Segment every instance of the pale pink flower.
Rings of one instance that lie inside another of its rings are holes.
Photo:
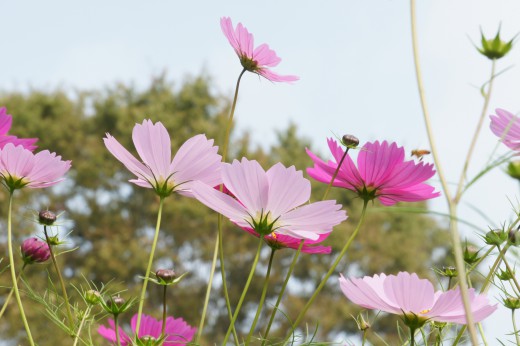
[[[181,318],[176,319],[171,316],[166,319],[165,335],[166,337],[161,345],[175,346],[180,345],[185,345],[191,341],[196,331],[196,328],[189,325]],[[162,326],[162,320],[159,321],[152,317],[143,313],[139,330],[137,337],[141,339],[148,338],[152,338],[155,340],[159,340],[161,336]],[[116,344],[115,322],[110,318],[108,321],[110,327],[100,326],[98,329],[98,333],[113,344]],[[121,344],[123,346],[132,346],[132,338],[125,333],[123,329],[119,326],[119,332]],[[131,320],[131,328],[134,335],[136,331],[137,314],[135,314]]]
[[[520,121],[518,117],[507,111],[503,109],[496,109],[496,115],[491,115],[490,118],[491,120],[490,127],[493,133],[500,138],[503,143],[508,147],[513,150],[520,151]]]
[[[12,117],[9,113],[8,115],[5,107],[0,107],[0,149],[4,147],[8,143],[12,143],[16,146],[21,145],[25,148],[32,151],[37,147],[33,144],[39,139],[35,138],[17,138],[16,136],[8,135],[10,129],[12,124]]]
[[[104,142],[108,150],[131,172],[138,177],[129,181],[135,184],[147,188],[153,188],[159,196],[165,197],[174,192],[191,197],[191,187],[194,181],[198,180],[214,186],[220,183],[221,156],[217,154],[219,148],[213,145],[213,140],[209,140],[202,133],[187,140],[179,149],[172,160],[170,136],[161,122],[153,124],[151,120],[144,120],[142,124],[136,124],[133,129],[132,138],[141,162],[137,159],[117,141],[114,137],[107,133]]]
[[[290,82],[298,80],[300,77],[289,75],[280,75],[273,72],[268,68],[277,66],[281,60],[276,54],[267,44],[262,44],[254,49],[254,39],[252,34],[239,22],[235,30],[230,17],[223,17],[220,22],[222,30],[231,45],[234,49],[239,58],[241,63],[245,70],[252,72],[264,77],[269,80],[275,82]]]
[[[318,240],[321,234],[330,233],[332,228],[346,219],[346,214],[336,202],[332,200],[318,202],[307,204],[311,191],[310,182],[304,178],[301,171],[297,171],[293,166],[287,168],[280,163],[276,164],[266,172],[257,161],[249,161],[243,157],[241,162],[234,160],[232,164],[223,164],[222,171],[222,179],[224,184],[236,199],[207,185],[200,182],[195,182],[192,188],[194,196],[205,205],[227,217],[241,228],[251,228],[261,235],[265,236],[274,232],[300,239]]]
[[[71,167],[71,161],[64,161],[54,153],[51,153],[47,150],[41,151],[35,154],[21,145],[16,146],[11,143],[7,143],[0,151],[0,175],[3,179],[3,183],[11,192],[24,187],[35,188],[45,188],[56,184],[64,179],[63,176]]]
[[[394,314],[401,315],[405,321],[416,322],[415,327],[419,327],[427,321],[449,322],[460,324],[466,324],[466,319],[462,299],[458,288],[444,292],[440,291],[435,292],[432,283],[425,279],[419,279],[415,273],[400,272],[397,276],[381,274],[370,277],[345,279],[341,274],[339,280],[341,289],[347,298],[363,308],[379,310]],[[485,295],[477,295],[472,287],[468,292],[474,322],[481,322],[497,309],[497,305],[491,305]]]
[[[411,202],[425,200],[439,196],[440,192],[435,192],[433,187],[423,182],[436,174],[432,164],[427,164],[411,160],[405,161],[404,149],[393,143],[375,141],[374,143],[369,142],[365,144],[358,154],[356,167],[352,159],[347,155],[334,181],[333,186],[345,188],[357,192],[362,199],[368,201],[376,198],[384,205],[389,206],[401,201]],[[313,178],[324,183],[329,183],[345,151],[330,137],[328,144],[334,159],[326,163],[307,149],[308,154],[314,162],[314,167],[307,169],[307,173]]]

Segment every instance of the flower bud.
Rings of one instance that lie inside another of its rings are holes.
[[[56,214],[54,212],[47,210],[42,210],[44,211],[40,211],[38,215],[38,219],[41,224],[49,226],[53,225],[57,218]]]
[[[458,273],[458,272],[455,267],[451,266],[443,266],[441,273],[443,276],[451,278],[457,277]]]
[[[503,303],[505,307],[510,309],[512,310],[519,309],[520,307],[520,299],[519,299],[515,297],[508,297],[503,299]]]
[[[115,316],[125,312],[126,311],[135,303],[135,298],[131,299],[132,300],[127,301],[123,298],[118,295],[119,296],[113,296],[111,297],[105,302],[101,300],[100,302],[103,308],[106,312],[111,314]]]
[[[497,278],[498,278],[503,281],[507,281],[512,279],[515,273],[514,272],[512,273],[508,270],[503,271],[505,270],[500,269],[500,270],[501,271],[496,273]]]
[[[520,238],[518,234],[518,229],[516,230],[511,229],[508,234],[508,242],[513,245],[519,245]]]
[[[100,303],[102,298],[101,293],[95,290],[89,290],[85,292],[84,297],[86,302],[91,305],[96,305]]]
[[[161,282],[165,284],[173,283],[173,282],[177,276],[176,275],[174,271],[170,269],[160,269],[155,272],[156,276],[159,282]]]
[[[478,255],[480,251],[481,250],[478,250],[474,247],[473,246],[469,246],[468,248],[467,244],[464,250],[464,261],[469,265],[471,265],[479,261],[480,259],[480,257]]]
[[[347,134],[343,136],[341,141],[343,145],[344,145],[349,148],[356,148],[359,144],[359,139],[353,135]]]
[[[481,31],[481,41],[482,47],[477,47],[478,51],[489,59],[494,60],[499,59],[503,57],[511,50],[514,38],[507,42],[501,40],[500,37],[500,27],[494,39],[486,39]]]
[[[509,176],[517,180],[520,180],[520,161],[518,160],[517,160],[509,163],[507,167],[506,172]]]
[[[484,237],[484,242],[488,245],[492,245],[499,246],[503,243],[508,239],[508,234],[504,230],[498,229],[496,230],[492,230],[486,233]]]
[[[50,257],[50,251],[49,247],[47,243],[35,237],[26,239],[21,246],[21,252],[23,260],[25,264],[37,263],[41,263],[47,261]]]

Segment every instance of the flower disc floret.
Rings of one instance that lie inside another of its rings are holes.
[[[308,239],[317,240],[321,234],[332,232],[332,228],[346,219],[346,214],[336,202],[332,200],[318,202],[307,204],[311,191],[310,182],[304,178],[302,172],[297,170],[292,166],[287,168],[280,163],[276,164],[266,172],[257,161],[250,161],[244,158],[240,161],[235,160],[232,164],[223,164],[222,171],[222,180],[226,187],[235,198],[200,182],[194,182],[192,190],[196,198],[205,205],[227,217],[241,228],[253,228],[256,233],[264,235],[274,232],[300,239]]]
[[[410,328],[418,328],[427,321],[449,322],[460,324],[466,324],[466,318],[463,304],[459,288],[444,292],[440,291],[435,292],[432,283],[425,279],[421,279],[414,273],[400,272],[397,276],[381,274],[370,277],[345,279],[342,274],[339,279],[341,289],[345,296],[354,303],[364,308],[384,311],[390,313],[400,315]],[[475,323],[482,321],[496,310],[497,305],[491,305],[485,295],[476,295],[473,287],[467,291],[470,304]]]
[[[349,155],[346,156],[332,185],[354,191],[365,201],[377,199],[384,205],[390,206],[402,201],[411,202],[420,201],[436,197],[440,195],[434,188],[424,182],[435,174],[432,164],[428,164],[411,160],[405,161],[405,153],[403,148],[393,143],[375,141],[366,143],[359,152],[357,159],[357,168]],[[337,169],[338,165],[345,153],[342,147],[333,139],[329,137],[328,144],[334,159],[326,162],[307,149],[308,154],[314,162],[314,167],[308,168],[307,173],[313,178],[324,183],[329,183]]]
[[[179,149],[172,160],[170,136],[161,122],[153,123],[149,120],[144,120],[142,124],[135,124],[132,135],[133,142],[141,160],[140,162],[112,136],[107,133],[104,142],[108,150],[131,172],[138,177],[129,181],[141,187],[152,188],[161,197],[166,197],[174,192],[191,197],[191,186],[194,181],[198,180],[214,186],[220,184],[220,171],[221,157],[218,153],[218,147],[213,145],[213,140],[209,140],[202,133],[187,140]]]
[[[234,28],[230,17],[223,17],[220,22],[222,30],[224,34],[235,51],[238,56],[242,66],[246,70],[257,74],[273,82],[291,82],[300,79],[296,76],[288,75],[280,75],[273,72],[268,68],[277,66],[281,60],[276,54],[267,44],[262,44],[254,49],[254,36],[240,23]]]

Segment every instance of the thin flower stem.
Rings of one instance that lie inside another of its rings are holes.
[[[415,346],[415,330],[414,328],[410,328],[410,346]]]
[[[12,287],[0,311],[0,319],[1,319],[14,292],[14,287]],[[26,266],[25,262],[21,269],[16,278],[16,279],[18,283],[19,279],[21,276],[25,267],[27,267]]]
[[[160,227],[162,215],[163,206],[164,202],[164,197],[160,197],[159,207],[158,212],[155,232],[152,245],[152,249],[151,249],[148,263],[143,284],[139,303],[137,320],[136,325],[136,331],[140,331],[140,326],[143,308],[145,298],[146,294],[147,285],[149,280],[151,269],[153,262],[154,254],[157,244]]]
[[[258,305],[256,314],[245,343],[246,346],[249,345],[251,337],[258,321],[258,319],[262,310],[263,304],[265,300],[266,295],[272,266],[274,255],[276,251],[275,249],[271,249],[271,254],[269,259],[268,266],[265,278],[261,296],[260,301]]]
[[[512,309],[512,321],[514,329],[514,332],[516,340],[516,344],[519,345],[520,345],[520,339],[519,332],[516,326],[515,316],[514,315],[515,309]]]
[[[28,340],[31,346],[35,346],[32,336],[23,307],[19,292],[19,289],[17,283],[17,276],[15,270],[15,265],[13,253],[12,242],[12,209],[13,191],[10,191],[8,211],[8,241],[8,252],[10,268],[11,276],[13,283],[13,288],[16,299],[19,309],[20,313],[27,335]]]
[[[468,330],[471,342],[473,346],[477,346],[478,344],[476,329],[473,322],[473,318],[468,293],[468,288],[467,284],[461,244],[458,229],[458,224],[456,220],[457,212],[457,206],[452,199],[450,191],[438,157],[429,114],[426,102],[420,67],[417,40],[415,0],[411,0],[411,20],[412,42],[413,53],[418,90],[420,98],[423,116],[429,140],[431,152],[449,209],[450,221],[450,229],[456,266],[457,269],[461,295],[467,322],[468,322]]]
[[[51,244],[50,239],[47,232],[47,227],[48,226],[44,225],[44,233],[49,249],[51,259],[59,280],[65,304],[70,331],[71,333],[74,329],[74,319],[73,319],[68,296],[63,278],[59,269],[53,249],[53,245]]]
[[[464,162],[464,166],[460,176],[459,181],[454,199],[454,203],[458,203],[462,196],[464,184],[466,177],[467,170],[478,138],[485,118],[486,118],[487,111],[492,90],[494,79],[495,77],[496,59],[492,59],[491,74],[488,87],[487,92],[484,93],[484,102],[477,127],[474,134]]]
[[[254,275],[258,262],[261,250],[262,245],[264,241],[262,237],[259,238],[258,246],[254,260],[252,265],[251,270],[246,283],[243,290],[235,311],[229,327],[225,336],[224,340],[222,344],[227,346],[227,341],[229,338],[232,329],[240,311],[242,304],[244,300],[250,284]]]
[[[361,227],[364,223],[368,204],[368,201],[364,201],[362,212],[358,224],[356,228],[346,243],[329,270],[318,286],[309,300],[303,308],[297,318],[293,324],[293,330],[297,327],[303,318],[315,299],[327,282],[330,277],[350,246],[357,235]],[[286,341],[291,337],[288,335],[285,341]]]
[[[478,323],[477,324],[479,330],[480,336],[481,334],[482,341],[484,345],[484,346],[488,346],[487,340],[486,340],[484,331],[481,323],[480,322]]]
[[[117,346],[121,346],[120,339],[119,331],[119,327],[118,314],[115,314],[114,317],[115,330],[116,338],[116,342]],[[136,333],[137,335],[139,330],[137,327],[136,329]]]
[[[161,339],[164,338],[165,334],[166,322],[166,316],[167,318],[166,311],[166,295],[167,285],[164,285],[163,288],[163,311],[162,322],[161,335]]]
[[[76,332],[74,341],[73,346],[75,346],[77,345],[80,338],[81,331],[85,323],[86,319],[90,313],[91,309],[91,306],[88,306],[80,322],[77,332]]]
[[[514,275],[514,273],[507,260],[505,254],[502,258],[503,261],[506,267],[506,268],[510,274],[515,285],[518,291],[520,291],[520,285],[516,277],[516,275]]]
[[[302,248],[304,244],[304,239],[302,239],[298,248],[294,256],[288,271],[285,279],[282,285],[281,289],[274,307],[263,337],[262,346],[266,344],[269,333],[273,322],[277,312],[282,298],[289,280],[295,267],[298,258]]]
[[[323,197],[322,196],[322,200],[325,200],[329,192],[340,169],[347,155],[350,148],[347,145],[345,152],[342,157],[331,179],[331,180],[328,185]]]
[[[481,293],[487,293],[492,282],[492,278],[501,262],[505,255],[510,245],[506,245],[501,251],[499,247],[499,253],[488,274],[485,279],[484,283],[481,289]]]
[[[232,313],[227,286],[224,260],[222,234],[222,215],[218,214],[218,232],[213,257],[207,289],[201,318],[195,341],[195,344],[198,344],[203,330],[208,305],[216,266],[217,258],[219,258],[221,265],[221,271],[223,286],[223,291],[226,303],[226,306],[230,320],[232,319]],[[242,77],[246,71],[244,68],[239,75],[236,85],[235,92],[226,129],[223,147],[222,157],[222,161],[225,162],[227,158],[230,139],[230,135],[233,122],[234,114],[237,102],[240,83]],[[233,326],[233,333],[236,341],[234,342],[238,343],[238,339],[234,325]],[[222,191],[223,187],[222,185],[219,190]]]

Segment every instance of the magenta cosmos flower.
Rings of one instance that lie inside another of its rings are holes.
[[[12,143],[16,146],[21,145],[25,148],[32,151],[37,147],[33,144],[39,139],[35,138],[29,138],[23,139],[15,137],[17,136],[7,135],[10,129],[12,124],[12,116],[8,114],[5,107],[0,107],[0,149],[4,147],[8,143]]]
[[[301,239],[293,237],[288,235],[280,234],[276,231],[275,231],[270,234],[265,235],[263,238],[267,245],[273,249],[276,250],[287,248],[293,249],[297,250],[300,245]],[[331,246],[318,245],[322,242],[331,234],[329,233],[319,234],[318,239],[314,240],[309,239],[305,239],[302,247],[301,252],[305,253],[314,254],[327,254],[331,253]],[[260,237],[260,235],[251,228],[245,228],[243,229],[256,237]]]
[[[131,172],[138,177],[129,181],[135,184],[147,188],[153,188],[159,196],[165,197],[175,192],[191,197],[191,188],[193,181],[198,180],[214,186],[220,183],[221,156],[217,154],[218,147],[213,145],[213,140],[208,140],[205,135],[199,134],[189,139],[180,147],[175,156],[171,159],[171,144],[169,135],[162,123],[158,122],[154,124],[149,120],[144,120],[142,124],[136,124],[133,130],[132,138],[137,151],[142,161],[138,160],[113,137],[107,133],[104,142],[108,150]]]
[[[493,133],[500,138],[503,143],[508,147],[513,150],[520,151],[520,123],[519,118],[507,111],[502,109],[496,109],[496,115],[490,115],[491,122],[490,127]]]
[[[17,189],[25,187],[34,188],[45,188],[56,184],[64,179],[63,176],[71,167],[71,161],[64,161],[54,153],[51,153],[47,150],[42,151],[35,154],[21,145],[16,146],[11,143],[7,143],[0,151],[0,175],[3,179],[4,185],[12,192]]]
[[[308,202],[311,191],[310,182],[304,178],[301,171],[297,171],[293,166],[287,168],[280,163],[276,164],[266,172],[257,161],[249,161],[243,157],[241,162],[234,160],[232,164],[223,164],[222,171],[222,179],[224,184],[236,199],[207,185],[200,182],[195,182],[192,188],[194,196],[205,205],[227,217],[241,228],[250,228],[260,235],[264,236],[274,232],[300,239],[318,240],[321,234],[330,233],[333,227],[346,219],[346,213],[336,201],[330,200],[301,205]]]
[[[375,141],[377,142],[365,144],[358,154],[356,167],[352,159],[347,155],[334,181],[333,186],[345,188],[357,192],[361,198],[367,201],[376,198],[384,205],[389,206],[401,201],[411,202],[425,200],[439,196],[440,192],[435,192],[433,187],[423,182],[436,174],[432,164],[427,164],[411,160],[405,161],[404,149],[393,143]],[[314,167],[307,169],[307,173],[313,178],[324,183],[329,183],[345,151],[331,138],[327,141],[335,161],[325,162],[307,149],[308,154],[314,162]]]
[[[413,328],[421,327],[425,322],[430,320],[442,322],[448,322],[460,324],[466,324],[466,319],[462,299],[458,288],[444,292],[440,291],[435,292],[432,283],[425,279],[419,279],[415,273],[400,272],[397,276],[381,274],[370,277],[345,279],[342,275],[339,279],[341,289],[347,298],[359,306],[369,309],[375,309],[402,316],[404,321],[415,325],[409,326]],[[480,322],[496,310],[497,305],[490,305],[486,295],[476,295],[473,287],[468,291],[471,308],[475,322]]]
[[[223,32],[238,56],[242,65],[245,70],[252,72],[264,77],[269,80],[275,82],[290,82],[298,80],[300,77],[289,75],[280,75],[273,72],[268,68],[277,66],[281,60],[276,54],[267,44],[262,44],[254,49],[254,38],[240,22],[234,30],[232,22],[229,17],[223,17],[220,22]]]
[[[166,318],[165,336],[164,343],[160,344],[170,346],[185,345],[191,341],[196,331],[196,328],[189,325],[181,318],[176,319],[170,316]],[[162,322],[150,316],[143,314],[142,316],[141,323],[137,337],[142,340],[159,340],[161,336]],[[100,335],[114,344],[116,343],[115,322],[111,319],[108,320],[110,327],[100,326],[97,331]],[[121,344],[123,346],[132,346],[132,338],[125,333],[122,328],[119,327],[119,333]],[[131,328],[133,333],[136,333],[137,313],[131,318]]]

